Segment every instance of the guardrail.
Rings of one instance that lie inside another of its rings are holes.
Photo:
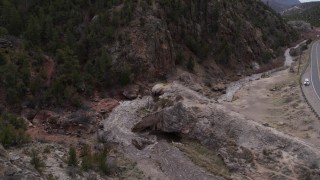
[[[315,43],[313,41],[311,45],[309,49],[308,47],[309,51],[309,56],[307,64],[303,69],[303,70],[300,75],[299,78],[299,83],[302,94],[308,105],[312,111],[318,119],[319,120],[320,120],[320,116],[318,112],[316,111],[307,98],[303,89],[303,76],[305,73],[307,69],[310,65],[311,60],[311,56],[310,55],[312,52],[311,52],[313,44]],[[311,51],[310,49],[311,47]]]

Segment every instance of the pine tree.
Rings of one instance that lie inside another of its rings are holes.
[[[40,172],[41,172],[43,168],[45,165],[45,164],[41,158],[39,157],[38,152],[34,149],[32,149],[31,154],[31,162],[30,162],[34,167],[34,168]]]
[[[20,15],[18,11],[11,1],[6,0],[2,0],[1,2],[0,0],[1,12],[0,10],[1,21],[2,27],[4,24],[4,27],[8,30],[10,34],[15,35],[19,35],[22,29],[23,23]]]
[[[2,66],[6,64],[7,62],[5,57],[0,51],[0,66]]]
[[[68,159],[67,162],[68,166],[76,167],[78,164],[78,162],[75,148],[71,146],[69,149],[68,155]]]
[[[28,21],[27,29],[25,35],[28,40],[34,45],[39,45],[41,41],[41,26],[40,26],[38,18],[31,15]]]

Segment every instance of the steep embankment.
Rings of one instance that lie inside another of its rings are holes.
[[[7,11],[1,11],[0,15],[4,17],[1,29],[2,42],[9,42],[14,46],[1,46],[1,70],[5,76],[1,76],[1,85],[6,91],[7,102],[14,104],[24,101],[28,93],[28,101],[32,100],[31,106],[41,106],[53,104],[63,105],[67,104],[80,105],[80,96],[93,94],[94,90],[119,85],[125,85],[139,81],[150,82],[167,79],[177,68],[194,73],[200,76],[209,86],[214,85],[219,80],[226,80],[228,76],[236,77],[240,75],[253,73],[257,63],[261,66],[276,66],[282,62],[271,60],[281,52],[281,48],[295,38],[295,32],[283,22],[281,18],[262,2],[254,0],[190,1],[183,0],[167,1],[138,1],[134,0],[105,2],[104,1],[82,2],[72,0],[65,3],[58,1],[49,2],[45,1],[29,1],[25,3],[1,1],[1,6]],[[54,61],[54,71],[48,75],[46,66],[52,57]]]
[[[193,175],[198,173],[198,166],[203,167],[202,179],[211,174],[228,179],[274,179],[275,176],[279,179],[301,179],[305,178],[318,179],[319,168],[317,161],[320,156],[319,149],[297,138],[285,134],[265,125],[260,124],[231,111],[196,92],[175,82],[170,84],[157,84],[152,91],[154,96],[121,103],[104,122],[104,133],[101,137],[107,142],[121,144],[127,155],[139,164],[146,163],[153,173],[149,177],[154,179],[156,174],[161,174],[169,179],[194,179]],[[188,156],[193,163],[188,162],[183,156]],[[195,146],[190,146],[189,141],[193,142]],[[142,171],[149,171],[140,166]],[[198,152],[201,152],[199,156],[194,155]],[[182,157],[180,151],[185,152]],[[181,157],[176,160],[176,156]]]
[[[311,23],[311,25],[316,26],[320,26],[320,22],[319,18],[320,14],[320,2],[311,2],[309,3],[303,3],[299,5],[297,5],[284,11],[283,13],[283,17],[288,20],[302,20]]]

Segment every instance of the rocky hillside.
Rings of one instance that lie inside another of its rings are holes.
[[[282,13],[285,19],[293,21],[301,20],[306,22],[311,23],[312,26],[320,26],[320,22],[319,18],[320,14],[320,2],[312,2],[308,3],[303,3],[299,5],[294,6],[288,9],[287,9]]]
[[[300,4],[300,1],[298,0],[261,0],[265,3],[275,10],[275,11],[280,12],[284,10],[293,5]]]
[[[276,179],[319,179],[319,167],[318,160],[320,153],[318,148],[297,138],[285,134],[271,127],[253,121],[235,112],[231,111],[196,92],[175,82],[170,84],[158,84],[152,88],[153,96],[124,103],[117,107],[104,122],[104,132],[102,136],[105,142],[123,144],[125,151],[131,158],[136,160],[142,171],[146,174],[150,171],[154,172],[149,178],[154,179],[165,177],[171,179]],[[188,162],[184,156],[188,157],[193,163]],[[203,168],[200,173],[197,165]],[[143,165],[148,166],[146,169]]]
[[[105,1],[79,1],[72,0],[67,2],[57,1],[13,1],[1,0],[0,3],[5,11],[1,11],[1,59],[0,70],[6,76],[1,76],[1,98],[10,104],[23,104],[28,106],[39,107],[54,105],[79,105],[82,96],[91,96],[95,90],[101,91],[107,88],[139,82],[147,83],[167,79],[179,69],[193,73],[205,80],[207,84],[216,83],[218,79],[225,80],[229,77],[253,73],[261,66],[282,63],[271,61],[281,53],[281,47],[285,46],[296,37],[294,31],[283,22],[281,18],[261,2],[256,0],[188,1],[183,0],[167,1],[152,0],[146,1],[129,0]]]

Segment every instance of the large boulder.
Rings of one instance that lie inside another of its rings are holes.
[[[137,98],[139,94],[140,88],[138,85],[133,85],[128,87],[122,92],[124,93],[122,93],[124,97],[125,97],[129,100],[132,100]]]
[[[316,164],[320,159],[320,151],[315,147],[299,139],[289,136],[270,127],[267,127],[254,121],[250,120],[239,114],[231,111],[220,105],[213,103],[209,100],[195,92],[177,84],[171,84],[164,86],[157,86],[157,91],[162,93],[158,101],[171,99],[173,103],[156,112],[152,112],[145,116],[132,128],[134,132],[143,132],[148,129],[150,129],[166,133],[177,133],[185,137],[198,140],[203,144],[212,149],[217,149],[229,168],[237,172],[245,172],[251,168],[247,165],[252,163],[256,166],[263,166],[267,167],[272,171],[277,171],[277,168],[295,166],[306,169],[309,173],[314,174],[309,177],[317,179],[319,177],[316,172],[320,172],[320,167]],[[295,168],[293,173],[300,173]],[[285,161],[288,157],[291,161]],[[182,96],[182,98],[177,98],[177,96]],[[266,156],[266,151],[270,153]]]
[[[272,127],[268,127],[246,118],[239,114],[231,111],[198,93],[180,84],[174,82],[167,84],[159,84],[153,87],[153,93],[154,97],[145,97],[131,101],[127,101],[121,102],[119,106],[115,108],[104,122],[104,132],[101,133],[101,140],[105,142],[120,144],[133,159],[150,158],[155,158],[159,152],[161,155],[156,160],[160,162],[162,168],[166,168],[168,164],[176,164],[179,160],[179,167],[188,168],[196,169],[196,166],[186,166],[180,161],[182,157],[178,160],[161,153],[161,142],[157,138],[153,141],[154,136],[153,132],[165,134],[173,134],[186,139],[192,139],[198,141],[212,151],[217,153],[227,167],[232,173],[232,179],[246,179],[251,176],[254,179],[267,179],[275,172],[280,179],[287,177],[294,179],[296,174],[301,175],[307,174],[312,179],[319,179],[320,167],[319,169],[320,154],[319,149],[297,138],[290,136],[278,131]],[[165,151],[169,150],[169,154],[176,153],[170,145],[166,145]],[[178,171],[184,175],[185,179],[192,179],[190,173],[185,174],[185,171]],[[168,175],[174,179],[177,177]]]

